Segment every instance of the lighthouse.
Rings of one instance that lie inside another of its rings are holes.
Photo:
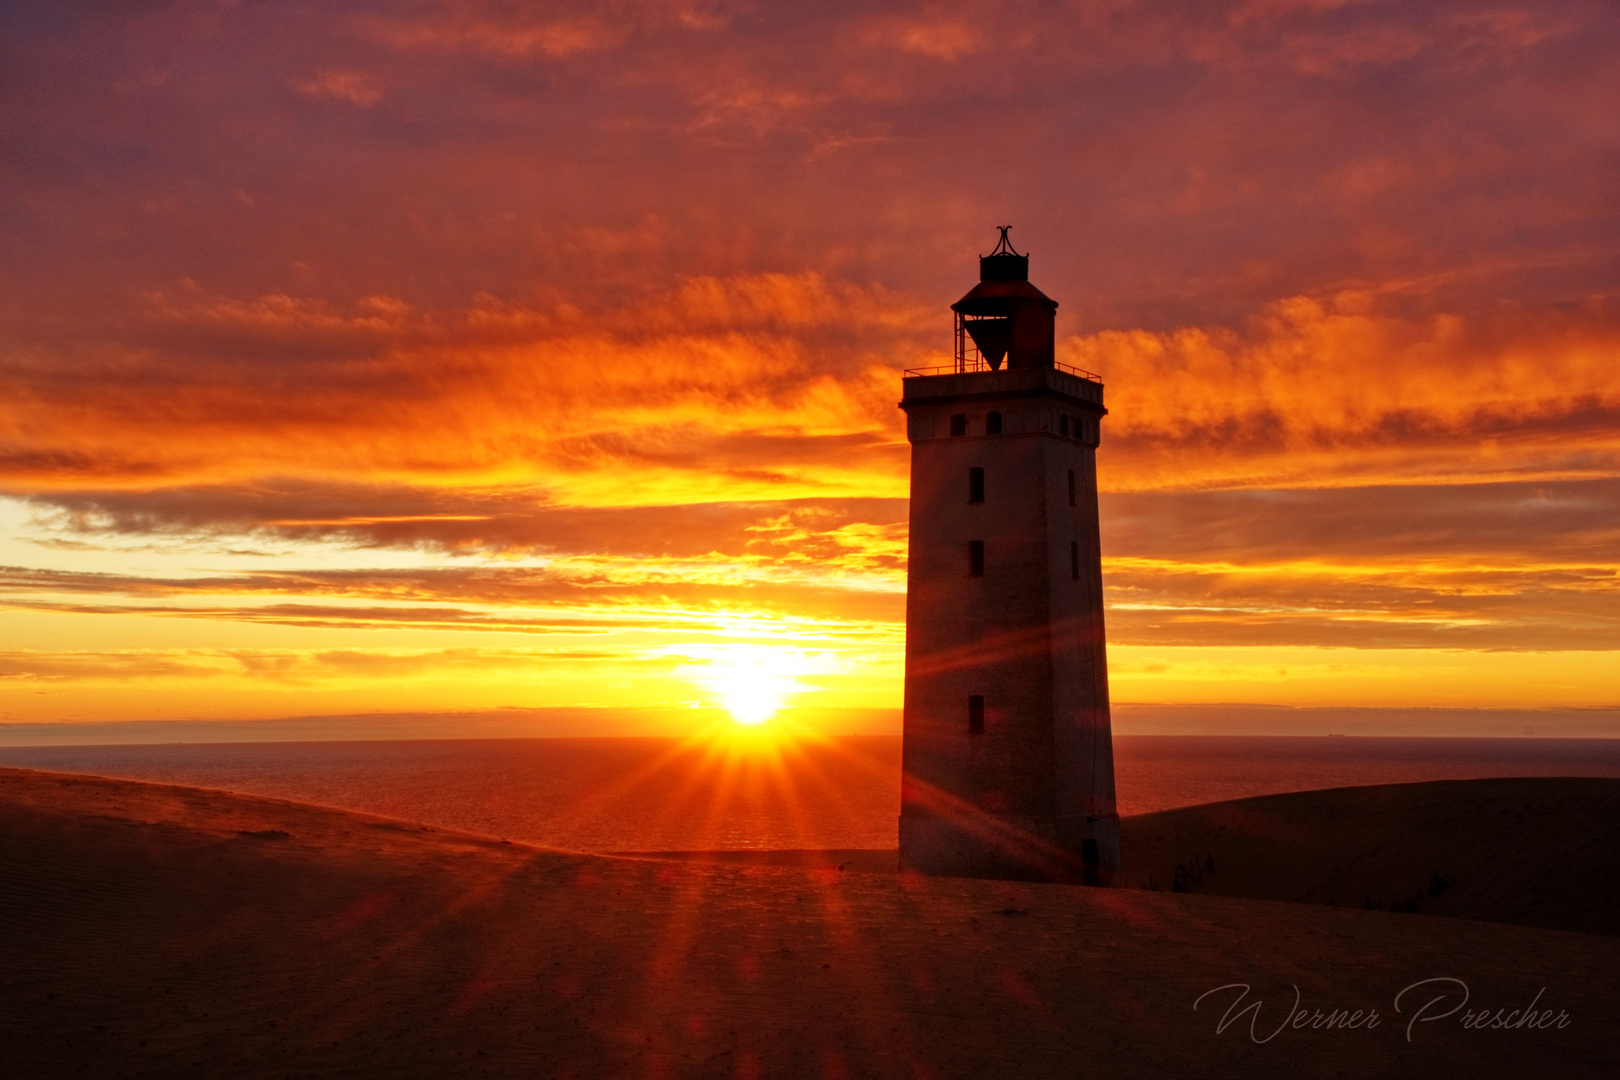
[[[1117,881],[1120,860],[1106,663],[1095,460],[1105,406],[1098,376],[1054,362],[1056,303],[1029,282],[1029,257],[1013,250],[1004,226],[998,246],[980,261],[980,282],[955,304],[956,354],[952,366],[906,372],[901,402],[912,452],[900,856],[902,869],[936,875],[1108,884]]]

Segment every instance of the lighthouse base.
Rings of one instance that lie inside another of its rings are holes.
[[[1005,816],[983,813],[949,818],[923,814],[902,814],[899,823],[899,869],[928,875],[1112,886],[1119,884],[1120,850],[1118,816],[1043,818]]]

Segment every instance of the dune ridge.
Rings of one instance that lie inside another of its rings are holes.
[[[1620,934],[1620,779],[1539,777],[1427,782],[1279,794],[1178,809],[1124,819],[1125,885],[1193,893],[1355,906],[1603,934]]]

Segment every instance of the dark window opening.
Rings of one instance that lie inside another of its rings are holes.
[[[1066,438],[1069,434],[1069,418],[1065,413],[1060,416],[1060,425],[1059,423],[1060,434]]]
[[[1068,490],[1068,504],[1072,507],[1077,506],[1076,495],[1075,474],[1073,470],[1068,470],[1067,476]]]
[[[981,734],[984,729],[984,697],[980,695],[971,695],[968,699],[968,726],[970,734]]]
[[[968,470],[968,503],[983,503],[985,498],[984,491],[984,468],[973,467]]]
[[[1071,577],[1077,581],[1080,576],[1080,559],[1079,550],[1077,542],[1071,542]]]
[[[966,435],[967,426],[967,417],[963,414],[956,414],[951,416],[950,421],[950,435],[954,437]]]
[[[969,541],[968,549],[969,563],[969,576],[980,577],[984,575],[984,542],[980,540]]]
[[[1000,412],[996,411],[992,411],[987,414],[986,419],[986,432],[990,435],[998,435],[1002,433],[1002,416]]]

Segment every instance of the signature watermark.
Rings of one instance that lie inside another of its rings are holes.
[[[1573,1019],[1564,1009],[1538,1008],[1547,989],[1542,986],[1525,1006],[1467,1009],[1472,994],[1464,980],[1450,977],[1437,977],[1416,981],[1394,994],[1390,1016],[1392,1028],[1404,1021],[1404,1037],[1411,1043],[1417,1025],[1456,1018],[1456,1024],[1467,1030],[1542,1030],[1567,1028]],[[1385,1018],[1377,1008],[1308,1007],[1298,986],[1292,986],[1293,1002],[1287,1008],[1267,1008],[1263,999],[1252,996],[1252,984],[1236,982],[1220,985],[1200,995],[1192,1005],[1195,1012],[1211,997],[1213,1010],[1225,999],[1229,1004],[1215,1025],[1216,1035],[1224,1034],[1231,1026],[1246,1024],[1249,1037],[1255,1044],[1267,1044],[1286,1031],[1371,1030],[1383,1025]]]

